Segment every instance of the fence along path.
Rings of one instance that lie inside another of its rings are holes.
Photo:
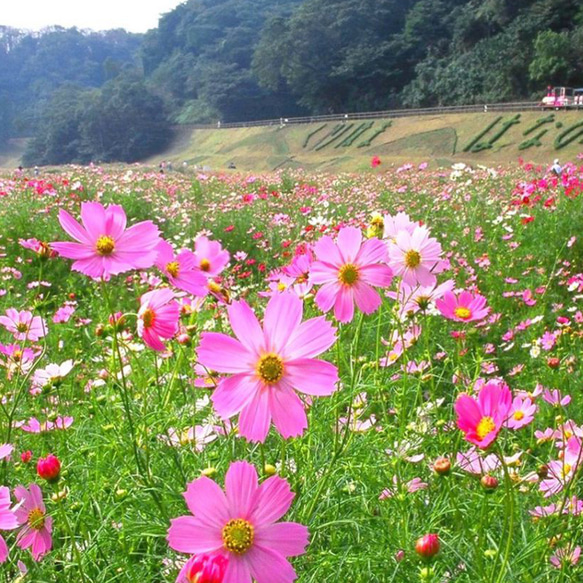
[[[455,106],[442,106],[429,108],[407,109],[401,109],[371,112],[348,113],[298,117],[259,120],[255,121],[207,124],[191,124],[175,125],[172,129],[223,129],[257,127],[266,126],[304,124],[334,121],[383,119],[417,116],[424,116],[463,113],[528,111],[536,111],[541,109],[539,102],[516,102],[514,103],[505,103]]]

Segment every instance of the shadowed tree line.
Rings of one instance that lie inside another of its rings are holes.
[[[547,84],[583,85],[583,6],[579,0],[244,0],[188,0],[160,18],[158,27],[141,36],[118,30],[97,33],[56,27],[35,35],[0,26],[0,139],[23,134],[34,135],[29,154],[41,164],[89,159],[133,161],[166,145],[169,123],[232,121],[320,113],[375,110],[403,106],[426,106],[539,98]]]

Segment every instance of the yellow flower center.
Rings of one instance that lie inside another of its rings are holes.
[[[155,313],[153,309],[147,308],[143,313],[141,317],[142,320],[145,328],[150,328],[153,324],[155,320]]]
[[[354,285],[358,281],[359,277],[359,272],[357,267],[353,264],[345,264],[340,268],[338,276],[339,281],[344,284],[349,286]]]
[[[407,268],[414,269],[420,265],[421,261],[421,256],[419,252],[415,250],[411,249],[405,253],[404,261]]]
[[[518,410],[513,414],[513,418],[518,421],[522,420],[524,417],[525,416],[523,411],[519,410]]]
[[[277,355],[272,353],[269,353],[262,356],[258,362],[256,369],[258,375],[263,382],[267,384],[274,384],[280,381],[283,376],[284,368],[283,360]]]
[[[457,307],[454,312],[457,317],[463,320],[467,320],[472,316],[471,312],[468,308],[464,307]]]
[[[286,284],[279,282],[277,286],[278,291],[282,292],[286,290],[287,288]]]
[[[563,468],[562,469],[562,478],[566,478],[568,476],[572,469],[572,466],[569,464],[564,464]]]
[[[21,322],[19,322],[16,327],[17,331],[21,333],[24,333],[28,331],[28,324]]]
[[[179,271],[179,263],[176,261],[175,261],[168,263],[166,266],[166,270],[169,274],[170,276],[174,277],[178,277]]]
[[[29,512],[27,521],[28,525],[31,529],[39,531],[43,528],[45,523],[45,518],[44,513],[40,508],[35,508]]]
[[[476,429],[476,432],[478,440],[481,441],[490,433],[495,430],[496,426],[493,419],[488,416],[484,416],[480,421]]]
[[[23,353],[21,350],[15,350],[12,355],[12,359],[16,362],[18,362],[22,359]]]
[[[115,243],[113,238],[109,236],[103,235],[97,239],[96,245],[96,249],[99,255],[104,256],[108,256],[112,254],[115,248]]]
[[[227,550],[238,555],[243,555],[249,550],[253,543],[254,539],[254,528],[251,523],[243,519],[232,519],[222,528],[222,539]]]
[[[200,269],[205,272],[208,272],[210,269],[211,265],[209,260],[205,258],[206,259],[202,259],[200,263]]]

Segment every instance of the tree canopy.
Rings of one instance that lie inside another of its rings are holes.
[[[45,153],[53,141],[65,140],[64,152],[76,152],[75,157],[134,159],[149,147],[149,140],[132,140],[120,130],[118,147],[102,139],[103,127],[111,140],[120,118],[139,129],[145,118],[156,119],[161,131],[150,128],[154,137],[167,134],[161,123],[223,122],[310,114],[372,110],[406,106],[427,106],[540,98],[547,84],[583,86],[583,4],[576,0],[187,0],[160,18],[158,27],[141,36],[118,30],[95,32],[55,27],[35,34],[0,26],[0,140],[17,135],[36,135]],[[143,117],[129,113],[140,106],[148,113]],[[91,138],[99,143],[87,151]]]

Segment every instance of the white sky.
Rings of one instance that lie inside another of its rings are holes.
[[[156,27],[160,15],[170,11],[185,0],[0,0],[0,25],[31,30],[38,30],[47,26],[58,25],[69,28],[75,26],[82,29],[102,30],[122,28],[132,32],[143,32]]]

